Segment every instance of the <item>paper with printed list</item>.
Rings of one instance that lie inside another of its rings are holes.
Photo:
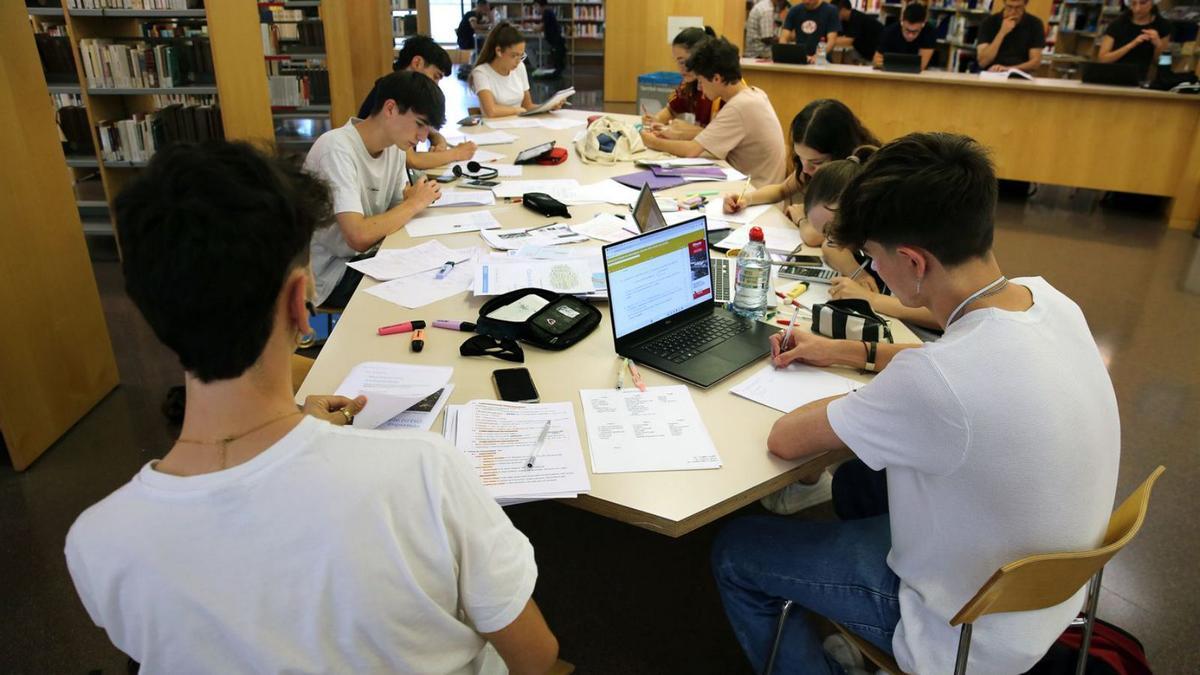
[[[472,461],[485,488],[502,505],[538,499],[574,497],[591,489],[571,402],[531,404],[486,400],[474,400],[465,405],[448,405],[443,422],[443,435]]]
[[[792,362],[785,368],[777,368],[772,365],[765,366],[751,377],[731,388],[731,393],[783,412],[788,413],[810,402],[831,396],[847,394],[862,386],[862,383],[844,377],[830,370]]]
[[[567,294],[591,293],[596,288],[588,262],[581,258],[559,260],[531,259],[500,254],[481,259],[476,266],[473,287],[475,296],[497,295],[524,288],[541,288]]]
[[[338,396],[354,397],[360,395],[367,395],[367,405],[355,417],[355,428],[374,429],[412,408],[448,385],[453,372],[452,367],[417,366],[399,363],[377,362],[363,362],[353,368],[335,392]]]
[[[474,211],[442,216],[430,216],[411,219],[404,230],[412,237],[432,236],[497,228],[502,227],[490,211]]]
[[[403,249],[381,249],[372,257],[347,263],[347,266],[377,280],[386,281],[413,275],[439,268],[446,262],[462,263],[474,256],[476,251],[474,247],[458,249],[450,249],[438,240],[432,240],[417,246]]]
[[[459,249],[469,254],[462,260],[448,260],[431,269],[398,278],[366,288],[366,293],[407,308],[417,308],[469,290],[474,278],[477,253],[477,249],[473,247],[468,249]]]
[[[644,393],[633,388],[619,389],[580,390],[593,473],[608,473],[684,470],[721,468],[722,462],[686,386],[649,387]]]

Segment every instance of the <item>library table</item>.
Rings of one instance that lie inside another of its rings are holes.
[[[742,59],[744,78],[768,94],[788,138],[791,119],[811,100],[831,97],[848,105],[883,142],[916,131],[945,131],[969,135],[989,148],[1000,178],[1087,188],[1171,197],[1168,226],[1179,229],[1194,229],[1200,219],[1200,97],[1129,87],[1105,86],[1052,78],[985,80],[974,74],[931,71],[915,74],[884,72],[867,66],[778,64],[762,60]]]
[[[602,474],[592,474],[579,390],[614,387],[619,360],[615,353],[607,302],[598,302],[604,320],[585,340],[561,352],[551,352],[524,345],[525,362],[544,402],[572,401],[591,482],[591,493],[561,502],[676,538],[791,483],[811,467],[769,456],[766,449],[767,435],[779,412],[729,393],[730,388],[768,363],[753,364],[707,390],[692,387],[691,394],[724,465],[716,470]],[[489,357],[461,357],[457,350],[471,334],[428,327],[423,352],[411,353],[409,335],[377,336],[377,327],[419,318],[431,325],[435,319],[475,320],[485,299],[467,292],[411,311],[363,292],[376,282],[365,277],[299,391],[298,402],[309,394],[332,393],[354,365],[367,360],[454,366],[452,404],[496,397],[491,380],[492,370],[519,365]],[[556,166],[525,166],[521,180],[573,177],[584,185],[637,170],[630,162],[610,166],[582,164],[571,140],[580,129],[554,131],[538,128],[504,130],[520,138],[510,145],[485,147],[504,154],[510,163],[518,151],[551,138],[571,153],[566,163]],[[519,205],[499,203],[490,209],[504,228],[536,226],[561,220],[541,217]],[[583,222],[600,212],[628,212],[627,207],[604,205],[570,206],[571,222]],[[741,189],[744,184],[706,182],[659,192],[666,197],[700,191]],[[475,232],[440,237],[451,248],[478,246],[490,255],[487,245]],[[403,228],[384,240],[383,248],[406,248],[423,243],[427,238],[412,238]],[[679,380],[642,368],[647,386],[678,385]],[[919,341],[899,320],[891,323],[898,342]],[[788,222],[780,209],[772,208],[755,222],[781,224]],[[800,301],[820,301],[827,288],[817,284]],[[481,207],[431,209],[433,216],[475,210]],[[846,368],[839,373],[864,382],[866,376]],[[594,113],[566,111],[555,114],[582,118]],[[593,241],[572,246],[597,248],[601,242]],[[440,433],[440,416],[431,430]]]

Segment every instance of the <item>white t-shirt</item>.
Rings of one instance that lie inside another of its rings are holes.
[[[292,432],[249,462],[223,471],[191,477],[165,475],[147,464],[130,482],[80,515],[67,536],[66,556],[75,587],[94,622],[105,629],[114,645],[140,663],[144,673],[503,673],[507,670],[497,652],[475,632],[495,632],[514,621],[531,597],[537,573],[531,545],[484,490],[465,458],[442,438],[428,432],[364,431],[338,427],[307,417]]]
[[[345,125],[321,135],[313,145],[304,162],[304,168],[320,175],[331,185],[334,214],[350,212],[371,216],[383,213],[402,201],[404,187],[407,181],[405,152],[395,145],[387,146],[378,157],[372,157],[367,150],[361,136],[353,126],[363,120],[351,118]],[[346,269],[345,263],[360,253],[349,246],[335,221],[331,226],[317,230],[311,240],[311,261],[316,283],[316,305],[322,304],[340,281]]]
[[[481,91],[490,91],[497,104],[507,106],[521,106],[526,91],[530,89],[526,68],[523,62],[506,76],[502,76],[494,70],[490,64],[483,64],[472,69],[470,75],[471,91],[477,95]]]
[[[950,325],[940,341],[900,352],[868,385],[828,406],[828,418],[837,435],[872,469],[886,469],[892,541],[887,563],[900,579],[899,599],[901,616],[892,644],[898,665],[907,672],[952,673],[960,629],[947,623],[1000,566],[1035,553],[1092,549],[1103,539],[1112,509],[1118,468],[1120,433],[1116,399],[1107,370],[1079,307],[1039,277],[1012,280],[1030,290],[1035,304],[1024,313],[985,308],[969,312]],[[974,626],[968,673],[1012,675],[1032,668],[1077,613],[1083,602],[1083,589],[1068,601],[1041,611],[984,615]]]

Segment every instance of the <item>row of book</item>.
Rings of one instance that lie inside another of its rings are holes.
[[[69,0],[68,7],[74,9],[128,9],[151,10],[175,10],[200,9],[204,7],[203,0]]]
[[[224,139],[224,134],[219,107],[170,105],[152,113],[135,114],[131,119],[101,122],[97,129],[100,140],[102,159],[107,162],[144,162],[149,160],[156,151],[176,142],[195,142]]]
[[[48,84],[78,82],[78,76],[69,39],[64,25],[46,25],[43,32],[34,33],[35,43]]]
[[[261,23],[260,29],[264,52],[266,56],[278,55],[282,53],[281,46],[289,42],[298,42],[297,24],[275,24]]]
[[[89,88],[171,87],[212,84],[216,82],[210,45],[207,40],[193,39],[181,39],[167,44],[117,43],[110,39],[80,39],[80,51]]]
[[[316,68],[301,68],[269,61],[268,66],[268,83],[271,105],[279,107],[303,107],[313,105],[326,105],[330,103],[330,92],[328,71]]]

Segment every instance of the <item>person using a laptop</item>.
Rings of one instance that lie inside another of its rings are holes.
[[[694,73],[687,69],[686,64],[694,49],[701,43],[717,35],[712,28],[707,26],[703,28],[690,27],[680,31],[672,41],[671,51],[682,77],[682,82],[669,96],[667,105],[654,115],[643,115],[643,124],[663,138],[674,140],[690,140],[709,124],[724,102],[720,99],[710,100],[701,90]]]
[[[1108,25],[1100,42],[1098,61],[1106,64],[1113,63],[1128,64],[1136,67],[1141,78],[1145,78],[1162,53],[1169,48],[1172,27],[1170,22],[1161,16],[1153,0],[1126,0],[1126,9]]]
[[[885,54],[920,55],[920,71],[927,69],[937,43],[936,31],[928,23],[928,11],[925,5],[915,2],[910,2],[903,9],[900,20],[885,27],[881,33],[878,48],[873,60],[875,67],[883,67]]]
[[[809,63],[815,63],[815,56],[820,42],[824,41],[829,49],[836,43],[838,33],[842,28],[837,8],[823,0],[803,0],[788,11],[779,35],[779,43],[804,45],[808,52]]]
[[[980,24],[977,52],[979,67],[1001,72],[1013,68],[1032,73],[1039,67],[1045,42],[1045,31],[1042,20],[1026,11],[1029,0],[1005,0],[1002,12],[991,15]]]
[[[701,42],[686,61],[686,68],[696,75],[701,90],[710,100],[723,99],[725,104],[706,128],[690,140],[670,140],[653,131],[642,130],[642,138],[648,148],[682,157],[699,157],[703,155],[726,160],[732,167],[749,176],[753,183],[764,184],[778,183],[784,179],[786,167],[785,149],[779,121],[765,91],[749,86],[742,77],[738,48],[722,37]]]
[[[717,536],[711,558],[726,613],[749,659],[760,671],[775,635],[781,602],[789,598],[805,611],[792,611],[784,628],[777,661],[797,673],[842,673],[848,666],[825,652],[805,613],[810,610],[844,626],[895,658],[904,673],[952,673],[960,632],[948,622],[1000,566],[1035,552],[1084,550],[1096,547],[1106,532],[1115,493],[1120,447],[1118,405],[1105,363],[1079,307],[1041,277],[1006,278],[992,250],[997,189],[995,172],[984,148],[965,136],[916,132],[885,145],[848,184],[830,233],[834,241],[869,252],[876,269],[904,305],[928,308],[946,329],[940,341],[916,347],[826,339],[797,328],[782,350],[775,336],[775,364],[839,365],[880,371],[870,382],[852,393],[816,400],[779,418],[768,437],[768,451],[782,459],[801,460],[827,452],[858,457],[838,468],[833,503],[842,521],[825,522],[766,516],[736,519]],[[1076,616],[1086,592],[1081,587],[1072,599],[1045,610],[992,614],[975,623],[967,673],[1022,673],[1034,665]]]
[[[818,99],[809,103],[793,118],[790,128],[792,150],[797,158],[797,169],[782,182],[767,185],[742,193],[727,193],[724,198],[723,208],[725,213],[734,213],[754,204],[785,202],[787,215],[799,228],[803,242],[810,246],[821,246],[825,239],[823,228],[812,226],[806,219],[802,202],[806,185],[819,168],[831,161],[847,158],[856,148],[866,145],[878,146],[880,142],[845,104],[833,99]]]
[[[873,61],[883,27],[875,17],[854,8],[852,0],[837,0],[840,21],[842,27],[836,40],[836,45],[852,48],[856,56],[864,63],[869,63]]]

